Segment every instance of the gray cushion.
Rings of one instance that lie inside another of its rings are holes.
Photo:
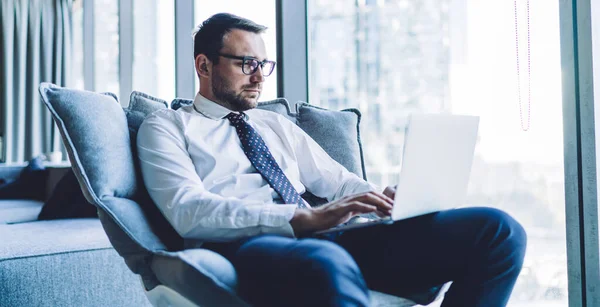
[[[0,165],[0,184],[2,183],[6,183],[11,182],[17,179],[20,175],[23,170],[23,166]]]
[[[284,98],[278,98],[274,100],[261,102],[258,104],[258,108],[271,111],[278,113],[282,115],[292,122],[297,123],[297,114],[292,112],[289,105],[288,101]]]
[[[297,103],[297,124],[309,135],[335,160],[344,166],[350,171],[365,179],[366,179],[363,160],[362,147],[360,137],[360,125],[361,113],[356,109],[347,109],[340,111],[329,110],[321,108],[305,103]]]
[[[120,257],[111,246],[100,224],[98,219],[71,219],[65,220],[44,221],[9,225],[0,225],[0,238],[11,238],[0,243],[0,306],[150,306],[139,284],[139,278],[129,271]]]
[[[149,201],[141,183],[141,178],[136,170],[130,137],[130,130],[136,131],[145,116],[157,109],[166,108],[166,102],[160,102],[134,92],[129,107],[124,111],[113,97],[95,93],[62,88],[49,83],[41,83],[40,90],[43,101],[49,109],[60,130],[76,175],[87,200],[101,209],[99,216],[112,243],[133,271],[143,276],[150,271],[142,260],[152,255],[152,251],[167,249],[167,245],[155,234],[170,237],[174,232],[168,223],[157,213],[158,209],[150,202],[142,206],[135,200]],[[159,225],[148,224],[153,220],[159,220]],[[178,236],[174,240],[167,243],[176,244]]]
[[[121,258],[113,248],[107,249],[90,250],[83,252],[70,252],[45,256],[21,258],[4,261],[0,261],[0,306],[70,307],[74,306],[97,307],[110,307],[151,306],[144,294],[138,277],[127,269]]]
[[[126,117],[118,101],[109,95],[104,95],[91,92],[62,88],[49,83],[41,83],[40,92],[44,102],[51,112],[60,130],[76,175],[83,186],[82,190],[90,202],[97,205],[101,203],[101,198],[106,196],[131,197],[135,195],[137,186]]]
[[[130,102],[128,107],[124,109],[127,119],[129,131],[131,147],[134,157],[136,176],[138,183],[138,192],[135,198],[136,202],[141,206],[152,230],[156,234],[169,250],[180,250],[183,246],[183,241],[182,239],[163,216],[148,194],[143,182],[137,154],[137,133],[141,124],[146,117],[157,110],[168,108],[167,102],[161,99],[137,91],[133,91],[130,96]],[[152,250],[165,249],[161,246],[155,246]],[[148,238],[154,239],[155,238],[148,234]],[[123,216],[123,218],[133,218],[133,215],[130,217]],[[139,231],[142,232],[146,230],[140,228]]]
[[[137,134],[137,131],[145,118],[147,116],[156,111],[160,109],[164,109],[168,108],[167,102],[161,99],[153,97],[144,93],[136,91],[133,91],[130,96],[130,101],[129,105],[125,110],[130,133],[134,133]],[[134,140],[137,138],[131,138]]]
[[[176,110],[178,110],[180,107],[185,106],[191,105],[193,102],[193,100],[181,98],[175,98],[171,103],[171,109]]]
[[[18,223],[30,221],[35,221],[40,211],[43,206],[43,202],[34,200],[0,200],[0,224],[14,223]]]
[[[236,295],[237,281],[237,274],[232,264],[222,256],[212,251],[204,249],[190,249],[176,253],[160,252],[152,259],[152,265],[153,271],[162,284],[169,285],[170,288],[194,302],[200,306],[249,306]]]
[[[55,254],[100,249],[112,248],[97,218],[83,218],[81,219],[70,219],[46,221],[38,221],[8,225],[0,225],[0,237],[5,238],[12,238],[9,240],[4,240],[0,247],[0,261],[11,259]]]

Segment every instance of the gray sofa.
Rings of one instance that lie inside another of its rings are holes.
[[[44,202],[40,200],[25,199],[0,200],[0,306],[5,307],[45,306],[49,307],[70,306],[151,306],[145,296],[138,277],[130,271],[110,243],[98,219],[94,218],[41,221],[36,220]],[[57,180],[66,172],[67,167],[46,167],[47,181],[45,187],[30,187],[34,189],[46,189],[46,197],[51,192]],[[25,166],[0,166],[0,179],[7,181],[14,181]]]
[[[130,104],[120,115],[114,96],[64,89],[47,84],[41,86],[42,97],[57,121],[80,185],[88,201],[97,206],[100,219],[74,219],[47,221],[33,221],[34,213],[16,223],[0,225],[0,306],[143,306],[150,305],[144,293],[164,284],[201,306],[238,306],[246,305],[235,295],[236,279],[232,266],[218,254],[202,249],[182,250],[181,240],[160,214],[148,198],[135,165],[134,145],[137,128],[147,115],[158,108],[165,108],[167,103],[137,92],[132,93]],[[360,113],[356,110],[334,112],[302,104],[295,114],[291,110],[286,100],[280,99],[272,102],[262,103],[261,107],[284,115],[297,123],[311,135],[338,161],[360,176],[365,175],[359,136]],[[414,306],[414,301],[429,302],[439,296],[440,286],[411,295],[411,300],[371,291],[372,306]],[[332,143],[323,132],[335,130],[332,120],[349,136]],[[173,106],[189,103],[185,100],[174,100]],[[82,136],[76,134],[84,130],[88,135]],[[103,123],[111,121],[108,129]],[[82,118],[73,118],[78,113]],[[312,198],[313,203],[320,201]]]

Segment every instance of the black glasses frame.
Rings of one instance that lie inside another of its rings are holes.
[[[254,57],[248,56],[238,56],[227,54],[222,53],[218,53],[218,55],[227,58],[231,59],[242,60],[242,72],[247,75],[252,75],[258,70],[259,65],[262,71],[262,75],[266,77],[272,74],[276,65],[276,61],[266,60],[260,61]],[[272,64],[270,71],[265,71],[264,68],[266,64]],[[255,67],[249,73],[246,68],[247,65],[253,66]],[[255,66],[251,63],[254,62],[257,64]]]

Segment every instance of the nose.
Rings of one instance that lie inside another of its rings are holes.
[[[265,77],[263,75],[262,66],[260,65],[259,64],[256,70],[251,76],[251,82],[256,83],[261,83],[263,82]]]

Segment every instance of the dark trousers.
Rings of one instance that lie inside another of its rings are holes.
[[[390,225],[380,225],[347,231],[330,240],[311,238],[296,239],[270,235],[258,236],[230,243],[205,244],[207,248],[212,249],[229,259],[238,272],[239,294],[250,303],[256,306],[369,306],[368,289],[399,296],[404,296],[452,281],[452,285],[445,295],[442,306],[481,306],[490,307],[506,305],[522,265],[526,247],[526,234],[518,222],[502,211],[491,208],[463,208],[436,213],[396,222]]]

